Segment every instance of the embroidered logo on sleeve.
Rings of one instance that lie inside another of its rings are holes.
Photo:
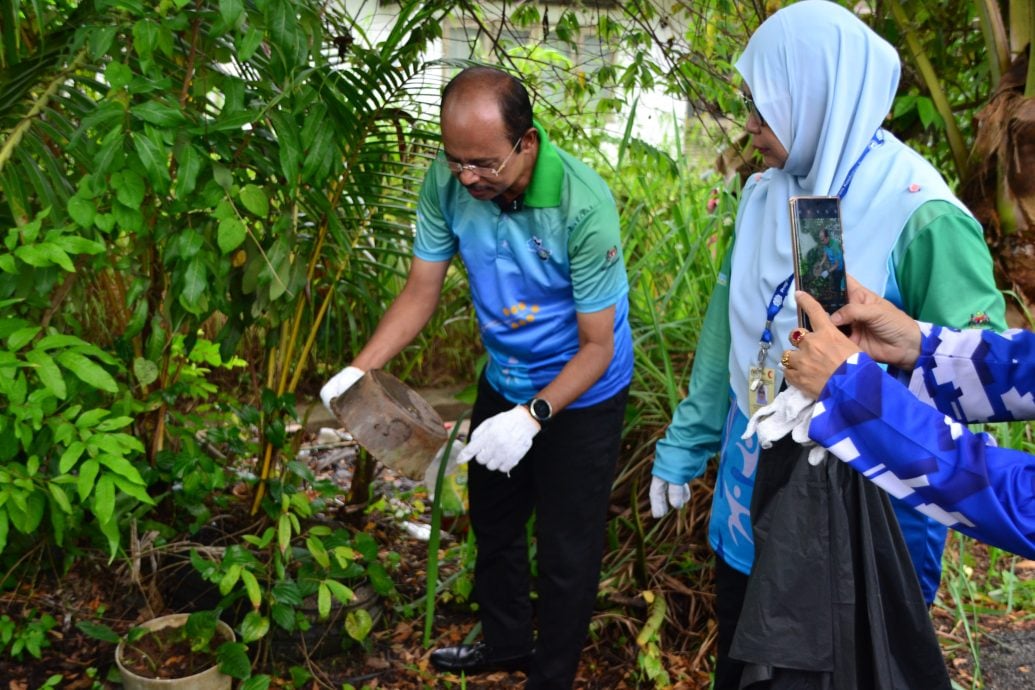
[[[987,326],[990,322],[989,316],[984,312],[977,312],[971,315],[968,325],[972,327],[980,327]]]
[[[617,246],[613,246],[609,249],[608,249],[605,255],[605,262],[602,270],[606,270],[616,264],[619,254]]]

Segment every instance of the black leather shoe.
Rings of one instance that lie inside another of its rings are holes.
[[[493,649],[484,643],[477,643],[472,645],[462,645],[438,649],[431,653],[430,662],[437,670],[458,673],[462,672],[469,675],[497,671],[527,671],[531,660],[531,653],[502,655],[495,653]]]

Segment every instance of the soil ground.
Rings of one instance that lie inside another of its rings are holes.
[[[986,688],[993,690],[1029,690],[1035,686],[1035,624],[1031,620],[1012,626],[1006,626],[1001,629],[993,628],[983,631],[982,653],[981,664]]]
[[[62,679],[54,687],[72,690],[115,690],[120,687],[112,674],[114,645],[89,638],[74,627],[78,619],[95,618],[100,610],[110,625],[124,631],[149,616],[142,595],[127,587],[121,577],[113,577],[100,561],[81,561],[81,565],[58,581],[27,584],[0,597],[0,613],[19,620],[27,610],[52,613],[59,625],[47,634],[48,644],[39,660],[27,656],[16,662],[5,655],[0,662],[0,690],[38,690],[54,675]],[[428,664],[429,650],[422,645],[423,618],[417,614],[407,617],[388,611],[366,648],[356,648],[308,662],[312,680],[300,688],[343,688],[347,682],[358,689],[422,690],[432,688],[468,688],[481,690],[520,687],[524,675],[499,673],[463,679],[458,676],[437,674]],[[1035,621],[1022,611],[1013,615],[991,614],[982,617],[974,633],[979,641],[981,683],[975,683],[975,669],[954,616],[944,609],[935,609],[934,617],[951,675],[961,688],[986,688],[990,690],[1029,690],[1035,686]],[[619,690],[654,687],[637,673],[637,648],[633,640],[622,641],[608,634],[586,645],[575,688],[582,690]],[[401,558],[399,571],[394,574],[401,600],[415,600],[423,593],[427,544],[403,535],[395,525],[375,528],[396,531]],[[461,643],[477,619],[464,607],[446,604],[436,609],[433,646]],[[690,659],[672,656],[664,660],[671,675],[688,678],[672,686],[681,690],[709,688],[708,668],[690,668]],[[289,687],[287,668],[273,687]]]
[[[399,555],[398,566],[392,574],[398,594],[394,602],[383,601],[371,609],[379,620],[365,646],[356,645],[318,659],[301,655],[296,665],[305,667],[310,679],[300,685],[291,685],[287,662],[273,684],[274,688],[356,688],[406,690],[433,688],[466,688],[479,689],[520,687],[524,675],[499,673],[463,679],[458,676],[437,674],[427,663],[431,648],[463,642],[477,620],[467,605],[447,602],[437,605],[431,646],[423,645],[423,617],[421,611],[400,611],[399,602],[417,602],[425,592],[427,544],[411,534],[406,525],[413,516],[401,521],[388,511],[374,516],[364,528]],[[175,611],[168,605],[153,611],[136,581],[140,578],[117,560],[110,568],[101,556],[82,559],[60,579],[23,582],[0,594],[0,636],[5,615],[18,622],[31,615],[51,614],[57,625],[46,633],[39,660],[24,651],[18,659],[9,657],[7,641],[0,637],[0,690],[36,690],[47,686],[71,690],[113,690],[119,687],[113,661],[114,645],[88,637],[76,628],[77,621],[102,619],[121,633],[152,615]],[[991,606],[968,630],[951,611],[937,605],[932,612],[951,675],[960,688],[987,688],[991,690],[1020,690],[1035,687],[1035,618],[1020,610],[1007,615]],[[584,651],[575,688],[582,690],[619,690],[654,687],[640,671],[634,626],[643,620],[614,621],[613,611],[600,613],[594,620],[594,634]],[[662,661],[679,690],[709,688],[709,653],[703,652],[694,660],[679,654],[665,654]],[[308,455],[314,469],[348,480],[348,471],[341,460],[331,460],[326,449]],[[386,495],[399,490],[406,481],[385,470],[379,478]],[[1035,579],[1035,563],[1023,561],[1015,565],[1020,579]],[[442,579],[455,574],[456,563],[443,562]],[[988,567],[987,559],[975,567],[974,578],[983,578]],[[60,553],[34,555],[50,563],[60,562]],[[972,642],[980,648],[978,670],[969,651]],[[327,422],[318,415],[309,420],[314,429]],[[174,592],[164,592],[164,601],[175,601]],[[952,601],[945,592],[942,601]]]

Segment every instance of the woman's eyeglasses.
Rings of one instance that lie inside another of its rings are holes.
[[[761,127],[766,126],[766,122],[757,107],[751,96],[743,93],[740,93],[741,97],[747,109],[749,117],[755,118]]]
[[[498,177],[515,152],[523,137],[519,137],[509,153],[497,168],[493,168],[469,164],[465,164],[454,161],[444,161],[447,168],[454,174],[458,176],[466,171],[471,172],[482,178]]]

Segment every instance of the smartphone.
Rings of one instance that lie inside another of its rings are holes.
[[[807,292],[819,302],[828,314],[836,311],[847,303],[847,295],[843,229],[841,220],[839,196],[794,196],[789,201],[795,281],[797,289]],[[807,317],[799,307],[798,312],[799,326],[811,328]]]

